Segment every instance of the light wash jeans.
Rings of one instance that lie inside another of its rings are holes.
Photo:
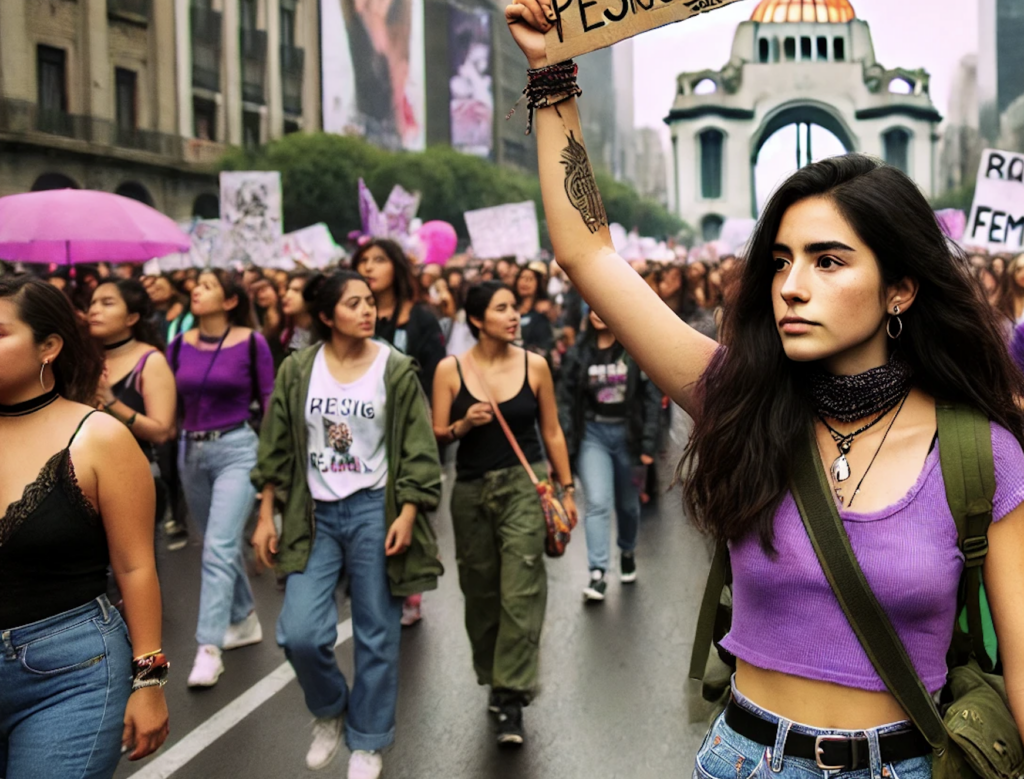
[[[910,722],[897,722],[862,731],[854,731],[816,728],[787,720],[754,704],[737,691],[733,682],[733,699],[740,707],[778,725],[774,747],[767,747],[738,734],[728,726],[723,713],[716,719],[697,754],[692,779],[830,779],[837,776],[841,779],[931,779],[931,756],[923,756],[892,763],[882,763],[878,736],[909,730]],[[839,772],[820,769],[814,760],[785,756],[785,743],[789,733],[799,733],[812,736],[836,735],[851,738],[865,738],[868,743],[870,764],[867,768]]]
[[[294,669],[309,709],[315,717],[334,717],[346,712],[346,741],[350,750],[379,750],[393,743],[398,686],[402,599],[391,595],[385,556],[386,525],[383,489],[360,491],[338,502],[316,502],[314,543],[304,571],[288,575],[284,602],[277,624],[277,640]],[[347,568],[349,575],[354,652],[354,678],[351,692],[334,656],[338,615],[335,592],[342,570]]]
[[[640,520],[640,506],[639,489],[634,480],[634,461],[627,448],[627,424],[588,421],[577,458],[577,467],[584,491],[585,504],[584,523],[590,569],[609,570],[611,538],[611,509],[614,504],[618,525],[618,547],[623,552],[632,552],[636,549]]]
[[[212,441],[189,441],[182,438],[179,445],[179,473],[189,511],[204,535],[200,600],[196,639],[199,644],[221,646],[229,624],[240,622],[254,609],[254,600],[244,564],[242,538],[247,521],[254,510],[256,493],[250,481],[250,471],[256,465],[257,436],[248,425]]]
[[[131,664],[132,652],[125,623],[104,595],[78,608],[20,627],[0,630],[0,775],[14,779],[49,779],[53,777],[81,779],[110,779],[119,761],[124,714],[132,683]]]

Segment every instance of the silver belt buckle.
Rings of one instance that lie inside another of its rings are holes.
[[[822,735],[815,738],[815,760],[818,767],[823,770],[836,771],[846,768],[846,765],[827,765],[822,762],[823,751],[822,742],[845,742],[849,740],[846,737]]]

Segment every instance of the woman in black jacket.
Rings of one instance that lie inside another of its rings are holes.
[[[591,311],[589,318],[590,327],[566,355],[559,390],[558,404],[560,419],[576,471],[581,479],[586,499],[585,526],[590,577],[583,593],[585,601],[604,601],[606,587],[605,574],[609,567],[611,539],[611,507],[616,509],[620,555],[620,579],[624,584],[636,581],[635,553],[640,520],[639,484],[634,479],[636,466],[652,464],[657,445],[658,423],[662,393],[641,371],[597,314]]]

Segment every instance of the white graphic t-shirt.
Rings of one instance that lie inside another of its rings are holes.
[[[305,408],[305,417],[308,435],[308,484],[313,498],[322,501],[340,501],[361,490],[384,488],[387,477],[387,465],[385,448],[385,411],[386,393],[384,376],[389,350],[388,346],[378,344],[379,353],[366,373],[356,381],[348,384],[341,384],[329,373],[322,346],[318,351],[314,361]]]

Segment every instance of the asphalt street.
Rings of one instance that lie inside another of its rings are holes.
[[[524,716],[528,742],[521,750],[498,750],[486,708],[487,692],[475,683],[462,617],[463,602],[454,565],[453,540],[447,502],[453,476],[448,470],[444,503],[434,519],[447,571],[438,590],[425,594],[423,622],[403,632],[396,744],[384,753],[386,779],[655,779],[691,776],[694,756],[706,729],[705,712],[686,678],[692,636],[708,561],[708,545],[685,521],[677,492],[664,494],[644,514],[637,557],[639,577],[634,585],[622,585],[612,573],[605,603],[584,605],[580,594],[587,577],[585,538],[580,526],[564,559],[548,560],[549,600],[542,645],[541,692]],[[226,670],[215,688],[197,693],[184,685],[195,650],[193,637],[198,603],[201,547],[194,535],[188,547],[177,552],[159,551],[159,565],[164,597],[164,649],[173,662],[172,678],[166,689],[171,716],[171,736],[157,755],[135,763],[123,762],[116,777],[195,779],[345,776],[347,753],[343,748],[329,768],[313,774],[304,765],[313,721],[272,633],[283,596],[270,572],[252,579],[264,635],[262,644],[225,653]],[[663,489],[679,451],[675,435],[657,464]],[[351,678],[352,640],[342,641],[336,651],[343,671]],[[349,612],[342,588],[338,592],[343,640]]]

